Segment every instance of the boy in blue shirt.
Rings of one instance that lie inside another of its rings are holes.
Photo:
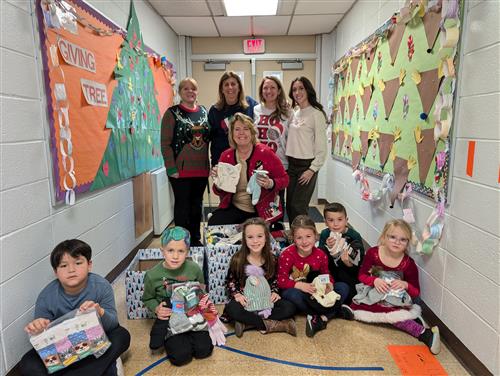
[[[37,334],[46,329],[49,323],[71,311],[77,309],[84,311],[94,308],[99,315],[105,332],[112,345],[100,358],[89,356],[55,373],[54,375],[96,375],[117,376],[116,361],[120,355],[128,349],[130,342],[130,335],[128,331],[119,325],[112,286],[109,282],[99,275],[92,273],[91,248],[87,243],[77,239],[62,241],[55,247],[50,256],[50,261],[55,273],[56,279],[49,283],[40,293],[35,304],[35,319],[25,327],[25,331],[31,335]],[[31,376],[48,374],[47,369],[35,350],[32,349],[22,357],[20,364],[21,374]]]
[[[336,282],[343,282],[349,285],[349,294],[344,304],[348,304],[356,294],[356,289],[355,285],[359,283],[358,276],[359,270],[365,253],[361,236],[357,231],[347,226],[348,219],[345,207],[339,203],[330,203],[325,206],[323,214],[327,228],[322,231],[320,235],[319,246],[327,255],[329,260],[329,269]],[[337,240],[331,236],[331,232],[340,234],[345,240],[345,244],[352,249],[350,257],[346,249],[337,257],[333,257],[330,250],[335,248]],[[352,256],[359,253],[359,260],[356,266],[352,261]]]

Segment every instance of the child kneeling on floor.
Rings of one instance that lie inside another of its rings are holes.
[[[314,221],[306,215],[298,215],[290,226],[294,244],[288,247],[281,253],[278,263],[278,286],[283,290],[282,297],[292,302],[299,311],[307,314],[306,333],[307,337],[313,337],[315,333],[326,328],[328,320],[335,317],[341,317],[340,307],[348,295],[350,286],[342,282],[334,283],[334,279],[329,272],[328,259],[325,253],[315,246],[318,235]]]
[[[438,354],[440,350],[440,337],[438,327],[428,328],[426,324],[421,317],[421,307],[411,301],[419,296],[420,292],[418,269],[414,261],[407,253],[412,234],[411,228],[405,220],[397,219],[386,223],[379,239],[379,245],[368,250],[360,269],[359,278],[361,283],[356,286],[357,294],[350,305],[341,306],[345,318],[371,323],[382,323],[391,324],[397,328],[408,333],[427,345],[433,354]]]
[[[165,230],[161,237],[161,249],[165,260],[147,271],[144,280],[144,290],[142,301],[157,316],[150,333],[150,347],[153,351],[164,347],[171,363],[178,366],[189,363],[193,357],[199,359],[209,357],[212,353],[214,344],[224,344],[224,335],[225,329],[218,319],[217,312],[214,305],[208,300],[208,296],[204,291],[204,278],[202,270],[195,262],[187,259],[190,242],[190,233],[182,227],[172,227]]]
[[[45,330],[51,322],[76,309],[83,312],[94,308],[99,315],[104,330],[111,344],[104,354],[97,358],[89,356],[74,363],[56,373],[58,375],[95,375],[116,376],[118,372],[116,366],[117,359],[128,349],[130,342],[130,335],[128,331],[119,325],[112,286],[107,280],[100,276],[90,272],[92,268],[92,250],[88,244],[78,239],[64,240],[55,247],[50,256],[50,262],[55,274],[56,279],[49,283],[40,293],[35,304],[34,320],[25,327],[25,331],[32,335],[38,334]],[[33,349],[24,355],[20,362],[21,374],[29,376],[48,375],[47,369],[36,351]]]
[[[279,291],[275,275],[277,261],[271,251],[271,238],[267,223],[259,217],[246,220],[243,225],[242,244],[241,248],[231,259],[226,282],[230,300],[226,305],[225,312],[235,323],[235,333],[237,337],[242,337],[245,326],[255,328],[263,333],[278,332],[286,332],[296,337],[296,326],[293,317],[295,310],[294,304],[281,298],[277,291]]]

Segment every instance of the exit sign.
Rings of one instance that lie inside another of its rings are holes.
[[[265,52],[265,40],[263,39],[247,39],[243,41],[244,54],[260,54]]]

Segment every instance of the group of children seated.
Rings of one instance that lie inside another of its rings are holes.
[[[412,235],[411,227],[404,220],[391,220],[384,226],[377,245],[365,252],[360,234],[348,226],[347,212],[342,204],[334,203],[325,205],[324,216],[326,227],[319,235],[313,220],[304,215],[297,216],[290,226],[291,245],[282,250],[278,257],[272,250],[270,233],[266,222],[260,218],[250,218],[243,224],[241,249],[230,260],[226,283],[229,300],[221,317],[206,292],[204,274],[199,265],[188,259],[190,233],[182,227],[167,228],[161,236],[161,245],[164,261],[146,272],[142,301],[156,316],[151,330],[149,347],[154,350],[164,347],[171,363],[178,366],[188,363],[194,358],[205,358],[210,356],[215,345],[223,344],[227,328],[220,322],[233,323],[236,336],[241,337],[246,329],[255,329],[262,333],[285,332],[293,336],[298,336],[294,318],[295,314],[302,313],[306,315],[306,337],[312,337],[326,327],[329,320],[336,318],[389,324],[408,333],[427,345],[433,354],[439,353],[441,347],[438,327],[429,328],[421,316],[421,308],[415,303],[420,294],[418,270],[414,261],[407,253]],[[85,311],[91,308],[95,309],[112,344],[105,354],[97,359],[89,356],[59,372],[77,375],[117,375],[115,361],[129,346],[130,334],[118,323],[112,288],[104,278],[90,272],[92,266],[90,246],[79,240],[69,240],[57,245],[51,255],[51,263],[57,278],[40,293],[35,306],[35,319],[24,328],[31,335],[42,332],[52,321],[74,309]],[[46,374],[45,365],[35,351],[31,350],[21,360],[21,372],[26,375]]]

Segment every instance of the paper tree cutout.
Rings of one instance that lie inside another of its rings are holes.
[[[408,166],[408,161],[397,156],[394,161],[393,167],[394,175],[394,186],[390,196],[391,207],[393,207],[394,203],[397,198],[399,193],[403,190],[408,180],[409,171]]]
[[[429,114],[438,92],[441,80],[438,76],[438,68],[424,72],[420,72],[421,80],[417,87],[422,104],[423,111],[425,114]]]
[[[398,91],[400,86],[399,83],[399,77],[385,82],[385,88],[382,92],[383,100],[384,98],[385,116],[386,120],[389,119]]]
[[[434,154],[436,149],[436,145],[434,139],[434,129],[426,129],[421,131],[423,138],[421,142],[417,144],[417,148],[419,171],[419,178],[421,183],[424,185],[432,162],[434,158]]]
[[[346,155],[350,155],[351,153],[352,141],[352,137],[350,134],[347,138],[346,145]]]
[[[390,134],[382,133],[380,133],[380,136],[378,140],[379,148],[379,154],[380,166],[382,170],[383,170],[389,156],[394,140],[394,135]]]
[[[364,92],[362,98],[363,107],[364,115],[365,120],[366,118],[371,99],[373,93],[373,89],[372,85],[369,85],[364,88]]]
[[[350,95],[348,99],[349,113],[349,119],[352,120],[353,113],[356,105],[356,96],[354,95]]]
[[[427,52],[430,53],[434,45],[440,29],[441,18],[441,14],[436,12],[428,11],[422,19],[423,24],[427,39],[428,48]]]
[[[133,3],[131,2],[127,34],[122,45],[117,64],[114,73],[118,83],[114,90],[106,123],[106,127],[112,130],[100,165],[90,190],[96,190],[162,166],[163,162],[160,146],[160,124],[161,116],[156,96],[153,75],[146,56],[141,53],[144,46],[141,32]]]
[[[357,56],[353,58],[350,65],[351,70],[352,80],[354,83],[357,74],[357,70],[360,59],[359,56]]]
[[[358,167],[360,163],[361,157],[361,152],[359,151],[353,150],[352,153],[352,166],[353,170],[356,170]]]
[[[397,23],[395,27],[394,28],[390,33],[388,39],[389,46],[391,59],[391,65],[394,65],[400,46],[406,26],[406,24],[402,22],[398,24]]]
[[[339,131],[339,152],[341,155],[343,146],[345,139],[345,135],[343,130]]]
[[[331,135],[332,147],[332,152],[335,152],[336,143],[337,139],[337,133],[334,131],[333,130]]]
[[[345,101],[345,97],[343,96],[342,96],[339,103],[340,111],[341,112],[342,124],[344,123],[345,109],[345,105],[346,105]]]
[[[372,65],[375,59],[375,55],[377,48],[377,46],[375,46],[365,54],[366,58],[367,70],[367,74],[369,74],[371,70]]]
[[[369,146],[368,141],[368,133],[370,132],[364,131],[360,131],[361,149],[361,154],[363,159],[365,159],[368,151]]]

